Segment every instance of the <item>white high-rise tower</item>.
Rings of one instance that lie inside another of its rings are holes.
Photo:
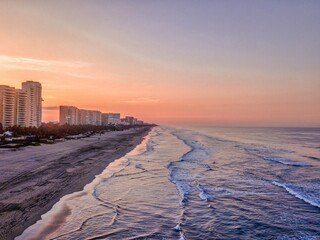
[[[14,120],[15,110],[15,88],[4,85],[0,85],[0,122],[4,128],[7,127],[13,126],[15,122]]]
[[[26,114],[27,98],[27,94],[24,90],[20,89],[15,89],[15,121],[14,125],[16,125],[22,127],[26,127]]]
[[[23,90],[27,93],[26,114],[26,126],[29,127],[29,126],[34,127],[38,127],[41,125],[42,115],[42,87],[40,83],[39,82],[31,81],[27,81],[22,83],[22,90]]]

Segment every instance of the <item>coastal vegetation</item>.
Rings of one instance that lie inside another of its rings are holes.
[[[98,125],[70,125],[68,124],[60,125],[56,123],[44,123],[39,127],[24,127],[16,126],[8,127],[4,129],[0,123],[0,137],[1,135],[0,147],[10,147],[14,148],[23,146],[34,145],[38,145],[41,143],[54,143],[55,140],[62,139],[73,139],[78,138],[89,137],[95,134],[101,134],[105,132],[112,131],[122,131],[134,127],[139,127],[139,125],[132,126],[120,125],[96,126]]]

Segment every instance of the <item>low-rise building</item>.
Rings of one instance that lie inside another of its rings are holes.
[[[121,118],[120,123],[121,121],[121,125],[129,125],[129,124],[126,120],[125,118]]]
[[[121,123],[120,117],[120,113],[103,113],[102,116],[102,125],[117,125]]]
[[[138,120],[137,123],[137,125],[143,125],[144,123],[144,121],[140,120]]]
[[[129,125],[137,125],[137,123],[138,119],[134,117],[130,116],[126,116],[124,119],[125,122]]]

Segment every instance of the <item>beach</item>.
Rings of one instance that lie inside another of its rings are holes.
[[[57,202],[62,197],[67,194],[82,190],[84,186],[93,180],[96,175],[101,173],[109,163],[123,156],[141,142],[152,127],[140,127],[123,131],[109,132],[103,134],[81,139],[64,141],[53,144],[22,148],[14,151],[8,150],[0,152],[0,239],[13,239],[22,233],[24,229],[33,224]]]

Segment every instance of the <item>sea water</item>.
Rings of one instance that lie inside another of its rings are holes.
[[[108,167],[80,192],[73,193],[64,197],[34,225],[28,228],[18,239],[182,239],[320,239],[320,129],[302,128],[216,128],[208,126],[180,128],[159,126],[153,129],[142,143],[127,155],[111,163]]]

